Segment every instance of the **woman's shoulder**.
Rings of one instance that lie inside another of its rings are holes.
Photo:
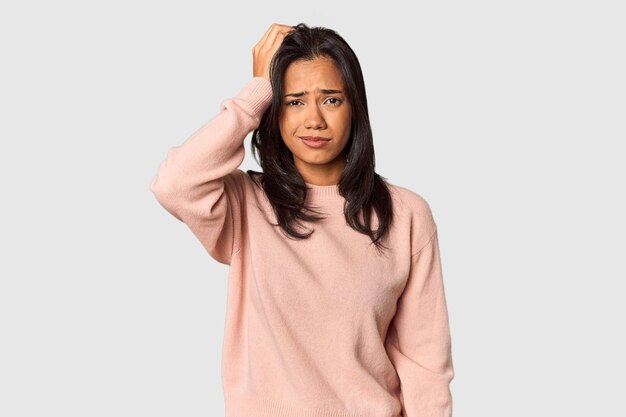
[[[396,184],[386,181],[391,194],[394,206],[394,212],[399,220],[403,225],[411,230],[411,238],[413,246],[418,247],[429,240],[433,233],[436,231],[437,227],[430,204],[423,194],[407,187]]]
[[[386,181],[392,197],[394,204],[397,203],[397,211],[413,216],[420,217],[432,217],[432,212],[430,204],[423,194],[401,185]]]
[[[261,180],[263,172],[251,170],[244,171],[238,168],[237,174],[244,190],[247,206],[258,209],[267,216],[269,216],[268,220],[273,223],[275,223],[276,219],[270,202],[264,190]]]

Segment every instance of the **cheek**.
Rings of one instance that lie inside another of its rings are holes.
[[[351,126],[352,120],[350,111],[339,116],[336,121],[338,129],[339,127],[343,133],[347,135],[351,128]]]
[[[279,119],[279,127],[280,131],[283,136],[293,136],[294,128],[297,127],[293,120],[287,117],[283,117]]]

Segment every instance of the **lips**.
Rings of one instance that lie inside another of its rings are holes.
[[[299,137],[303,140],[312,141],[327,141],[331,140],[329,138],[314,136],[301,136]]]
[[[330,141],[330,139],[322,137],[313,137],[309,136],[307,137],[300,137],[301,141],[310,148],[315,149],[319,149],[325,147]]]

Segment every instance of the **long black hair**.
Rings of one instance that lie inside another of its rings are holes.
[[[272,207],[279,226],[291,237],[301,239],[309,237],[313,232],[299,233],[293,228],[292,221],[302,227],[301,221],[316,221],[324,218],[310,213],[320,213],[305,203],[307,187],[293,160],[293,155],[282,139],[279,127],[279,117],[282,111],[283,79],[287,67],[296,60],[312,60],[316,58],[331,58],[342,74],[347,96],[352,108],[351,135],[343,151],[347,162],[338,184],[338,191],[345,199],[344,214],[347,224],[355,230],[368,236],[379,250],[383,247],[382,240],[387,235],[393,220],[392,198],[385,179],[375,172],[375,159],[372,133],[370,123],[364,81],[360,65],[355,53],[343,38],[333,30],[322,27],[309,27],[301,22],[286,35],[270,62],[269,72],[273,93],[273,100],[261,119],[259,126],[253,131],[251,144],[254,157],[264,171],[246,170],[251,179],[257,177]],[[372,230],[372,211],[376,212],[378,225],[376,230]]]

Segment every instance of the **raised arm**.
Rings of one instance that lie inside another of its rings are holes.
[[[152,181],[150,188],[163,207],[175,217],[187,224],[211,256],[220,263],[230,264],[233,255],[241,249],[242,211],[245,203],[244,188],[245,173],[238,169],[245,156],[244,140],[248,134],[258,127],[263,114],[272,101],[272,90],[269,71],[271,60],[287,34],[295,28],[286,25],[272,24],[253,49],[253,77],[236,97],[221,102],[220,113],[200,128],[182,145],[171,148]]]
[[[171,148],[151,182],[150,188],[161,205],[176,218],[184,222],[200,241],[211,256],[220,263],[229,264],[232,256],[240,247],[240,226],[243,197],[243,182],[245,173],[238,169],[245,156],[244,141],[247,135],[257,127],[264,112],[271,102],[272,94],[271,84],[266,77],[253,77],[235,97],[222,102],[219,114],[205,124],[181,145]]]

